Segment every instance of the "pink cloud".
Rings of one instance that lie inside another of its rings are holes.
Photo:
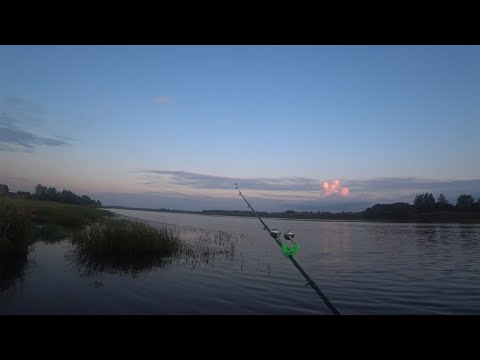
[[[160,104],[165,104],[170,103],[172,102],[172,98],[168,96],[158,96],[154,98],[154,102]]]
[[[350,192],[348,188],[344,187],[341,187],[340,182],[338,179],[336,179],[330,183],[327,181],[328,182],[323,182],[322,186],[324,191],[324,195],[329,196],[336,194],[346,197],[349,196]]]

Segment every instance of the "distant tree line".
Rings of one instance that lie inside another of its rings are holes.
[[[480,212],[480,197],[476,202],[472,195],[463,194],[458,197],[455,205],[451,204],[447,199],[444,194],[440,194],[436,201],[432,193],[417,194],[412,204],[402,202],[390,204],[377,204],[367,209],[363,213],[367,219],[384,218],[415,219],[428,217],[433,218],[440,219],[439,214],[472,213]]]
[[[334,213],[322,211],[312,212],[300,212],[292,210],[288,210],[283,212],[257,212],[263,218],[315,219],[330,220],[388,220],[414,222],[480,222],[480,197],[476,202],[472,195],[461,194],[457,199],[456,205],[451,204],[447,199],[444,194],[440,194],[436,200],[432,193],[416,194],[413,205],[405,202],[400,202],[389,204],[376,204],[360,212],[340,212]],[[115,206],[117,208],[161,212],[232,216],[256,217],[250,210],[237,211],[219,210],[188,211],[165,209],[138,208]]]
[[[91,199],[89,196],[85,195],[79,196],[72,192],[68,190],[64,190],[61,192],[57,191],[56,188],[52,187],[46,188],[48,187],[38,184],[35,188],[35,193],[31,195],[31,199],[55,201],[71,204],[85,205],[101,207],[102,205],[100,201]]]
[[[427,193],[423,194],[420,194],[415,197],[413,204],[417,210],[422,211],[454,210],[464,211],[475,210],[480,210],[480,197],[476,202],[472,195],[468,195],[464,194],[460,195],[457,199],[456,205],[451,204],[443,194],[439,195],[436,201],[435,200],[432,193]]]
[[[418,194],[413,201],[413,205],[405,202],[400,202],[389,204],[378,204],[359,212],[347,212],[335,213],[320,211],[300,212],[292,210],[288,210],[284,212],[258,212],[261,217],[282,218],[309,219],[344,220],[355,220],[384,219],[406,221],[447,221],[451,220],[460,221],[465,220],[480,219],[480,197],[476,202],[472,195],[461,194],[457,199],[456,205],[451,204],[447,199],[444,194],[440,194],[436,200],[432,193]],[[251,217],[256,216],[250,211],[204,210],[198,213],[209,215],[244,216]]]

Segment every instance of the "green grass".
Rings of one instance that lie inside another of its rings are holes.
[[[113,216],[113,214],[108,211],[92,207],[47,201],[34,200],[18,199],[18,203],[32,214],[32,219],[35,224],[54,224],[71,230],[73,229],[77,229],[90,222],[95,221],[108,216]]]
[[[74,205],[48,201],[30,200],[0,195],[0,256],[5,256],[16,251],[22,252],[33,240],[38,239],[48,242],[53,242],[64,239],[69,236],[75,231],[88,224],[113,215],[108,211],[86,206]]]
[[[45,242],[56,242],[70,236],[75,231],[90,223],[97,221],[105,217],[110,217],[114,215],[111,212],[92,207],[47,201],[20,199],[13,198],[9,200],[15,203],[30,219],[31,223],[35,225],[33,229],[33,237],[41,240]]]

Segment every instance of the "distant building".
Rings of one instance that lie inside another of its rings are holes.
[[[30,192],[18,191],[17,192],[17,196],[24,198],[30,198]]]
[[[7,185],[0,184],[0,193],[5,193],[5,194],[9,193],[9,189]]]

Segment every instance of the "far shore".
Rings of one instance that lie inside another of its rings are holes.
[[[312,213],[294,213],[294,216],[288,216],[292,213],[281,213],[281,216],[274,216],[279,213],[260,213],[260,217],[269,219],[284,220],[309,221],[334,222],[363,222],[386,223],[409,223],[432,224],[480,224],[480,212],[431,212],[421,213],[414,217],[406,218],[365,218],[363,212],[357,212],[353,213],[324,213],[328,215]],[[168,213],[201,215],[208,216],[251,218],[255,218],[254,213],[249,214],[245,211],[208,210],[200,211],[138,208],[119,206],[104,206],[103,209],[133,210],[140,211]]]

